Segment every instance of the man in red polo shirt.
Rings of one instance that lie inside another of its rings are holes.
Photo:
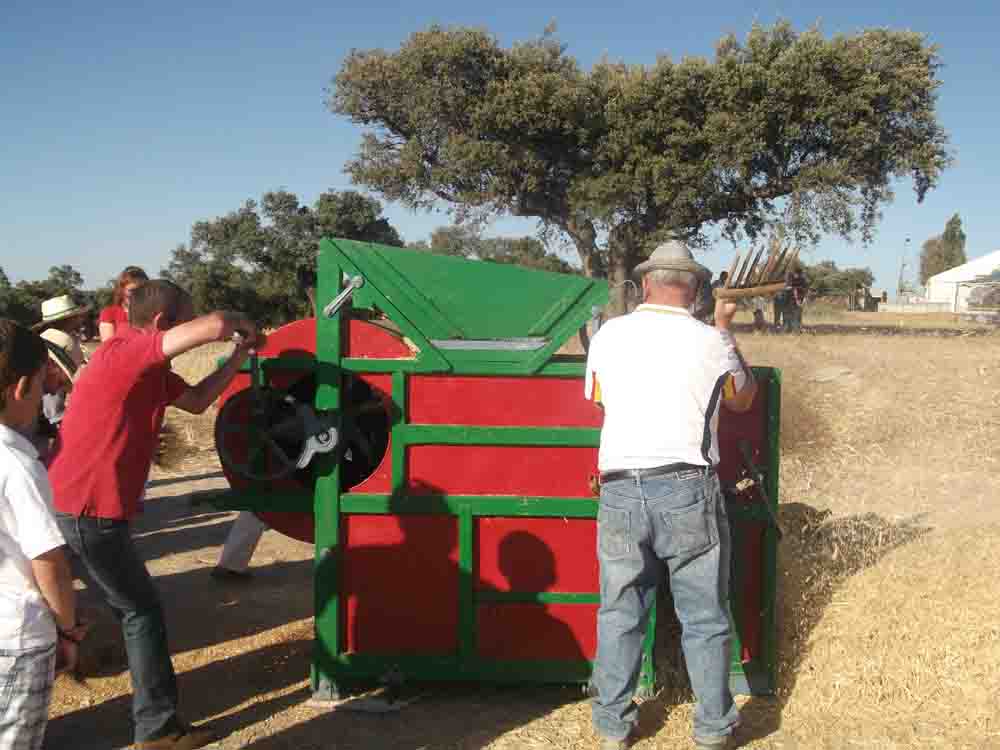
[[[63,419],[57,451],[49,469],[59,527],[69,545],[81,559],[87,571],[121,621],[133,685],[134,747],[146,750],[193,750],[217,739],[207,727],[192,728],[182,722],[177,713],[177,689],[158,592],[130,536],[130,521],[137,513],[167,405],[197,414],[203,412],[223,391],[258,341],[256,326],[240,313],[216,312],[194,319],[191,297],[174,283],[155,279],[135,288],[131,298],[131,328],[101,345],[74,384],[74,395]],[[226,363],[193,387],[170,370],[170,359],[205,343],[230,340],[237,331],[243,337]]]

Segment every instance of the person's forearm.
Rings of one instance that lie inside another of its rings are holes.
[[[238,356],[234,353],[220,368],[211,373],[196,385],[191,388],[200,411],[204,411],[218,398],[233,379],[245,359],[244,357]]]
[[[234,333],[240,333],[244,336],[256,337],[256,326],[242,314],[228,311],[216,311],[171,328],[165,332],[163,339],[163,353],[169,359],[207,343],[225,341],[231,341]]]
[[[749,365],[743,355],[732,332],[727,328],[720,331],[724,342],[730,349],[739,361],[746,377],[746,381],[741,389],[749,387],[753,383],[754,379],[752,371]]]
[[[76,601],[71,570],[62,548],[56,548],[30,561],[38,588],[53,614],[58,628],[65,633],[76,627]]]

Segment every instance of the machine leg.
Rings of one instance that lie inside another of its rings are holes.
[[[636,691],[636,697],[642,700],[647,700],[653,698],[657,691],[655,672],[655,667],[651,651],[643,655],[639,681]]]
[[[314,675],[313,684],[313,694],[310,703],[332,703],[338,701],[343,697],[342,691],[343,687],[328,677],[323,675]]]

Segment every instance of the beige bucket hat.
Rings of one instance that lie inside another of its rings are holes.
[[[58,321],[89,312],[87,307],[76,303],[70,295],[62,295],[43,301],[41,306],[42,320],[33,326],[34,330],[50,325]]]
[[[63,370],[72,382],[80,367],[85,363],[85,357],[81,345],[73,336],[57,329],[47,329],[39,335],[46,342],[49,358]]]
[[[677,240],[670,240],[657,246],[647,260],[637,265],[634,270],[635,276],[640,276],[651,271],[660,270],[669,270],[693,273],[700,281],[705,282],[711,278],[712,272],[706,267],[694,260],[692,252],[686,244]]]

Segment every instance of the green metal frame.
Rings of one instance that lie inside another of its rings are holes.
[[[495,294],[497,269],[521,285],[528,285],[527,297],[536,302],[538,322],[529,333],[549,339],[545,347],[535,351],[442,350],[432,345],[432,338],[485,338],[483,332],[504,336],[486,310],[480,319],[455,321],[454,300],[433,301],[417,290],[421,260],[404,275],[392,253],[408,253],[407,263],[419,254],[355,242],[324,240],[321,245],[317,296],[321,301],[335,298],[346,275],[363,275],[366,283],[355,292],[354,303],[384,312],[420,350],[412,359],[375,359],[342,357],[340,312],[331,319],[321,316],[317,322],[316,360],[275,359],[262,361],[263,378],[279,370],[317,370],[316,409],[339,412],[344,373],[392,373],[391,397],[398,416],[391,428],[391,494],[340,493],[337,463],[328,456],[322,456],[313,493],[270,490],[263,486],[218,498],[218,504],[234,509],[313,512],[315,519],[315,646],[311,683],[316,698],[334,699],[346,683],[376,679],[396,670],[413,680],[464,680],[582,682],[590,679],[590,661],[494,661],[476,657],[476,607],[482,602],[599,603],[599,592],[511,592],[475,591],[473,575],[475,519],[482,516],[597,518],[598,503],[584,498],[430,495],[406,496],[406,447],[416,444],[598,447],[600,430],[587,428],[494,427],[408,424],[407,379],[411,373],[440,373],[584,378],[584,357],[557,357],[553,353],[589,319],[592,307],[606,304],[609,289],[602,283],[523,269],[435,257],[427,267],[437,283],[458,285],[467,294]],[[339,583],[341,519],[345,514],[394,514],[404,512],[456,516],[459,536],[458,649],[454,655],[392,656],[341,653]],[[777,433],[780,378],[776,372],[761,370],[760,375],[770,374],[769,425],[773,442],[767,480],[770,498],[777,500]],[[655,689],[654,647],[656,619],[655,606],[645,636],[639,690],[650,695]],[[772,690],[774,681],[773,605],[767,610],[765,678]],[[765,589],[772,604],[776,581],[773,531],[768,534]],[[541,296],[568,284],[573,287],[563,300],[541,304]],[[734,685],[738,687],[745,674],[737,658],[733,666]]]

